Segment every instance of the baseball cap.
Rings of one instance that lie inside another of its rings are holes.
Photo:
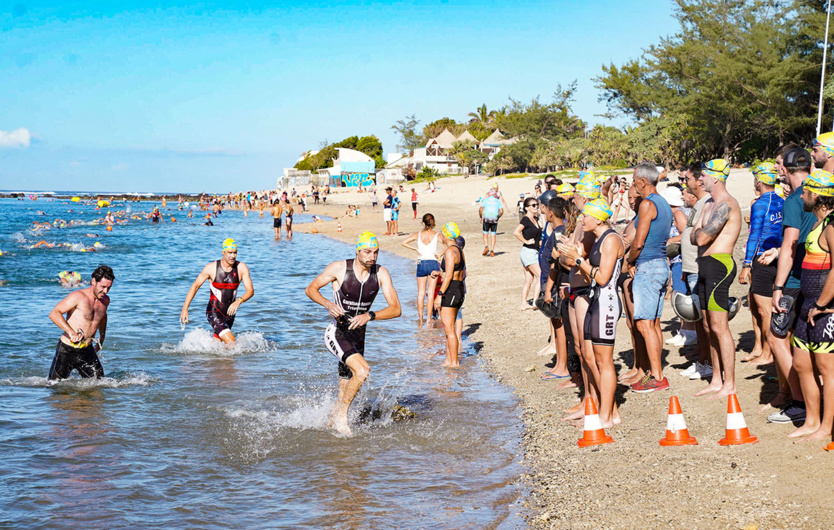
[[[806,150],[800,147],[793,147],[783,154],[783,166],[788,167],[810,167],[812,164],[811,154]]]

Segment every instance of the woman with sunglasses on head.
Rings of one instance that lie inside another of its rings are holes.
[[[538,222],[539,212],[538,200],[534,197],[528,197],[523,202],[524,215],[515,230],[513,235],[523,243],[520,256],[525,278],[525,282],[522,291],[522,300],[521,311],[534,308],[528,297],[531,285],[534,285],[533,300],[537,299],[540,286],[540,269],[538,261],[538,254],[541,235],[541,229]]]

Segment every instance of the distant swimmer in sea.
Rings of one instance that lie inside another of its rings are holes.
[[[48,317],[64,332],[58,342],[55,356],[48,375],[49,380],[66,379],[74,369],[84,378],[104,378],[104,371],[97,353],[101,348],[105,339],[107,322],[107,311],[110,301],[108,294],[115,279],[113,271],[109,266],[100,265],[92,274],[90,286],[71,293],[55,306]],[[99,336],[95,339],[96,331]]]
[[[377,238],[373,233],[365,231],[357,239],[355,258],[331,263],[310,283],[305,292],[309,298],[327,309],[333,319],[325,331],[325,343],[328,349],[338,360],[338,372],[340,379],[338,400],[331,416],[330,426],[344,436],[352,436],[348,421],[349,407],[370,373],[370,367],[364,358],[366,325],[373,320],[385,320],[401,316],[401,307],[389,273],[385,268],[377,265],[379,246]],[[380,288],[388,305],[377,312],[371,311],[371,307]],[[332,285],[334,301],[327,300],[319,291],[328,284]]]
[[[237,261],[237,249],[236,242],[228,237],[222,244],[222,259],[207,264],[200,273],[188,292],[181,313],[180,321],[184,324],[189,322],[188,307],[199,289],[207,280],[211,281],[210,286],[211,294],[206,310],[206,318],[214,330],[214,336],[225,343],[230,344],[235,342],[235,338],[231,331],[237,311],[242,303],[254,297],[254,290],[248,267],[244,263]],[[245,288],[245,294],[237,298],[237,291],[241,282]]]
[[[281,235],[282,217],[283,209],[279,201],[276,200],[273,205],[271,212],[273,219],[273,226],[275,235],[273,239],[277,241],[281,239]]]
[[[159,223],[160,221],[161,215],[158,207],[154,207],[153,211],[151,213],[148,217],[151,222],[155,223]]]
[[[214,226],[214,224],[212,221],[210,213],[205,216],[206,221],[202,224],[205,226]]]
[[[79,286],[81,284],[82,280],[80,273],[73,271],[61,271],[58,275],[59,279],[61,283],[62,287],[70,287],[70,288]]]

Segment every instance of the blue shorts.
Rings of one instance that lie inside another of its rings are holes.
[[[687,288],[686,293],[687,295],[691,295],[696,292],[696,288],[698,281],[698,273],[683,273],[685,276],[685,283]]]
[[[653,320],[661,317],[664,299],[670,276],[670,268],[666,258],[660,258],[638,264],[635,273],[632,288],[634,303],[634,320]]]
[[[682,262],[679,262],[671,264],[671,281],[673,290],[683,293],[686,293],[687,285],[682,279]]]
[[[417,264],[416,276],[417,278],[430,276],[431,273],[435,271],[440,271],[440,263],[436,260],[419,260]]]
[[[392,208],[391,215],[391,220],[394,221],[398,220],[399,211],[397,210],[393,210]]]

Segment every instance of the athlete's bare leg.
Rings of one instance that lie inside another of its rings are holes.
[[[708,311],[712,333],[715,337],[719,356],[719,364],[713,364],[714,375],[711,384],[712,386],[716,380],[715,375],[719,374],[718,381],[721,382],[723,377],[723,383],[717,392],[708,399],[726,398],[731,394],[737,394],[737,389],[735,383],[735,345],[728,324],[728,312]]]
[[[788,397],[797,401],[804,401],[802,390],[796,370],[793,367],[793,357],[791,352],[790,339],[790,333],[785,337],[779,337],[772,333],[768,333],[768,341],[775,360],[779,377],[779,392],[769,404],[777,409],[786,403]]]
[[[340,381],[340,398],[337,404],[337,408],[332,423],[335,430],[344,436],[352,436],[352,432],[348,423],[348,412],[351,404],[362,385],[368,377],[370,373],[370,368],[367,362],[362,355],[355,354],[348,357],[345,363],[351,370],[352,376],[344,386],[344,390],[342,393],[342,384]]]
[[[426,288],[429,277],[417,277],[418,295],[417,299],[418,317],[418,322],[423,322],[423,312],[425,303],[424,299],[426,295]],[[431,294],[430,299],[433,297],[433,291],[431,291],[432,295]]]
[[[446,338],[446,359],[441,366],[454,368],[459,367],[458,355],[460,347],[455,329],[455,324],[458,308],[446,307],[441,307],[440,312],[440,317],[444,330]]]
[[[584,392],[578,404],[566,410],[567,415],[561,419],[564,421],[576,420],[584,417],[584,401],[586,397],[593,396],[588,368],[585,359],[585,351],[584,322],[589,306],[588,298],[579,296],[574,299],[574,306],[571,310],[575,316],[572,320],[571,324],[575,343],[579,348],[581,353],[579,356],[582,369],[582,373]]]
[[[813,353],[812,356],[822,380],[823,404],[822,411],[823,409],[822,421],[816,431],[797,441],[799,442],[810,440],[820,441],[823,440],[831,440],[832,436],[832,429],[834,426],[834,357],[829,353]]]
[[[219,339],[223,342],[228,345],[234,344],[236,341],[235,337],[230,330],[226,329],[219,335]]]
[[[649,360],[650,370],[656,381],[661,381],[663,377],[661,364],[662,346],[661,338],[657,334],[657,327],[655,319],[644,319],[636,321],[636,326],[646,345],[646,350]]]
[[[798,375],[803,395],[805,399],[806,411],[806,418],[804,424],[793,432],[788,435],[788,437],[794,438],[808,435],[815,432],[820,426],[820,393],[819,381],[814,369],[811,353],[793,346],[793,366]]]

